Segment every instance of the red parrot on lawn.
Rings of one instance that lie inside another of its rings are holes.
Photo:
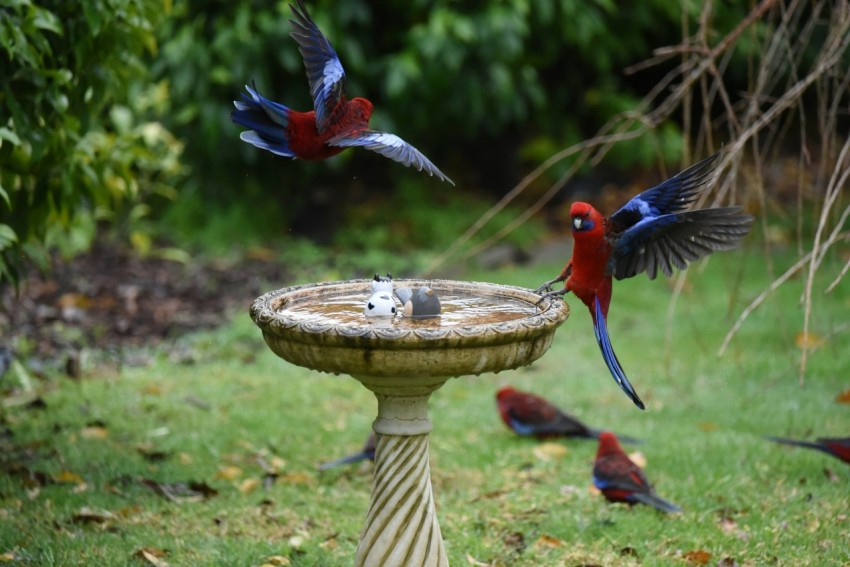
[[[715,154],[653,188],[638,194],[607,219],[588,203],[574,202],[570,210],[574,243],[572,257],[558,277],[541,285],[535,292],[549,291],[543,297],[559,296],[571,291],[589,308],[593,323],[595,336],[603,357],[614,379],[638,408],[645,409],[644,405],[626,376],[614,352],[607,330],[607,316],[612,293],[612,279],[626,279],[645,271],[650,279],[654,279],[659,270],[669,277],[675,268],[683,269],[690,262],[716,251],[733,249],[749,231],[753,217],[741,213],[740,207],[711,208],[686,211],[686,207],[694,202],[712,178],[720,154]],[[563,290],[551,291],[551,285],[565,281]]]
[[[314,111],[299,112],[265,98],[258,93],[255,87],[246,86],[247,94],[242,93],[242,100],[234,101],[235,109],[230,115],[233,121],[250,129],[239,135],[243,141],[281,156],[309,160],[323,160],[338,154],[348,147],[357,146],[363,147],[403,164],[437,177],[454,185],[432,162],[419,151],[396,135],[369,129],[368,123],[374,106],[368,99],[357,97],[349,100],[345,93],[345,72],[335,51],[309,15],[302,1],[298,0],[297,6],[290,6],[295,18],[289,21],[295,30],[290,34],[297,42],[303,59],[314,104]]]
[[[498,411],[504,423],[513,431],[521,436],[533,436],[539,439],[544,439],[558,437],[571,437],[597,439],[602,431],[590,428],[577,419],[565,413],[556,406],[545,399],[532,393],[517,390],[510,386],[506,386],[499,389],[496,395]],[[640,443],[641,441],[633,438],[621,436],[622,441],[629,443]]]
[[[319,467],[319,470],[325,470],[342,465],[357,462],[363,460],[370,460],[374,461],[376,448],[376,434],[371,432],[360,452],[352,454],[324,464]]]
[[[846,463],[850,464],[850,437],[842,438],[818,438],[813,442],[775,437],[767,437],[767,439],[777,443],[815,449],[824,452],[837,458]]]
[[[609,432],[602,432],[599,437],[599,444],[593,468],[593,482],[607,500],[611,502],[624,502],[632,505],[639,503],[650,505],[661,511],[672,513],[683,511],[678,506],[656,495],[650,483],[640,467],[630,460],[623,451],[615,435]]]

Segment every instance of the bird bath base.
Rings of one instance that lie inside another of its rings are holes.
[[[516,368],[533,362],[549,349],[556,329],[567,319],[569,311],[564,301],[545,301],[538,307],[539,296],[525,289],[486,283],[443,280],[396,280],[396,284],[413,288],[427,284],[439,295],[444,311],[441,319],[415,320],[400,318],[381,322],[365,319],[362,306],[369,295],[369,279],[295,286],[267,293],[254,301],[250,313],[272,351],[291,363],[320,371],[351,375],[376,395],[379,413],[373,424],[377,439],[371,501],[357,551],[355,566],[448,566],[448,562],[436,514],[430,478],[429,437],[432,426],[427,410],[428,397],[450,378]]]

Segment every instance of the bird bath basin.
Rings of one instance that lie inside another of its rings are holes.
[[[486,283],[443,280],[394,280],[395,286],[430,286],[440,297],[443,312],[441,318],[420,320],[403,318],[379,321],[363,316],[364,303],[370,294],[370,280],[354,280],[295,286],[267,293],[255,300],[251,307],[251,317],[262,330],[266,343],[278,356],[294,364],[324,372],[351,375],[377,396],[379,413],[373,425],[377,440],[371,500],[354,563],[358,566],[448,566],[432,495],[428,446],[432,425],[427,413],[427,398],[450,378],[513,369],[533,362],[549,349],[556,329],[568,318],[569,310],[565,302],[546,300],[538,306],[539,296],[526,289]]]

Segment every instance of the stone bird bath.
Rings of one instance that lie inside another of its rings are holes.
[[[250,311],[252,319],[262,330],[265,341],[276,354],[291,363],[319,371],[351,375],[377,396],[379,414],[373,424],[377,442],[371,500],[354,562],[358,566],[448,566],[448,562],[434,506],[429,467],[429,434],[432,428],[427,409],[428,398],[450,378],[513,369],[530,363],[542,356],[550,347],[555,331],[568,317],[569,310],[565,302],[546,300],[537,307],[538,295],[522,288],[485,283],[442,280],[395,280],[395,285],[415,288],[425,284],[437,292],[443,307],[442,318],[422,320],[398,318],[380,323],[363,317],[364,302],[369,296],[370,280],[355,280],[295,286],[267,293],[254,301]]]

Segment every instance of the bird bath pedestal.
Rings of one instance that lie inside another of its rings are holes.
[[[378,401],[378,415],[373,425],[377,440],[371,502],[356,554],[356,566],[448,566],[448,562],[435,510],[430,479],[429,436],[432,426],[426,407],[431,393],[441,387],[449,378],[512,369],[531,363],[549,350],[556,328],[567,319],[569,311],[564,301],[546,301],[537,306],[539,296],[525,289],[485,283],[442,280],[396,280],[394,284],[414,288],[427,284],[439,295],[443,308],[442,318],[422,320],[399,318],[381,322],[367,319],[362,313],[370,288],[369,279],[295,286],[271,292],[256,299],[251,308],[252,319],[262,330],[265,341],[277,355],[293,364],[325,372],[351,375],[374,393]]]

